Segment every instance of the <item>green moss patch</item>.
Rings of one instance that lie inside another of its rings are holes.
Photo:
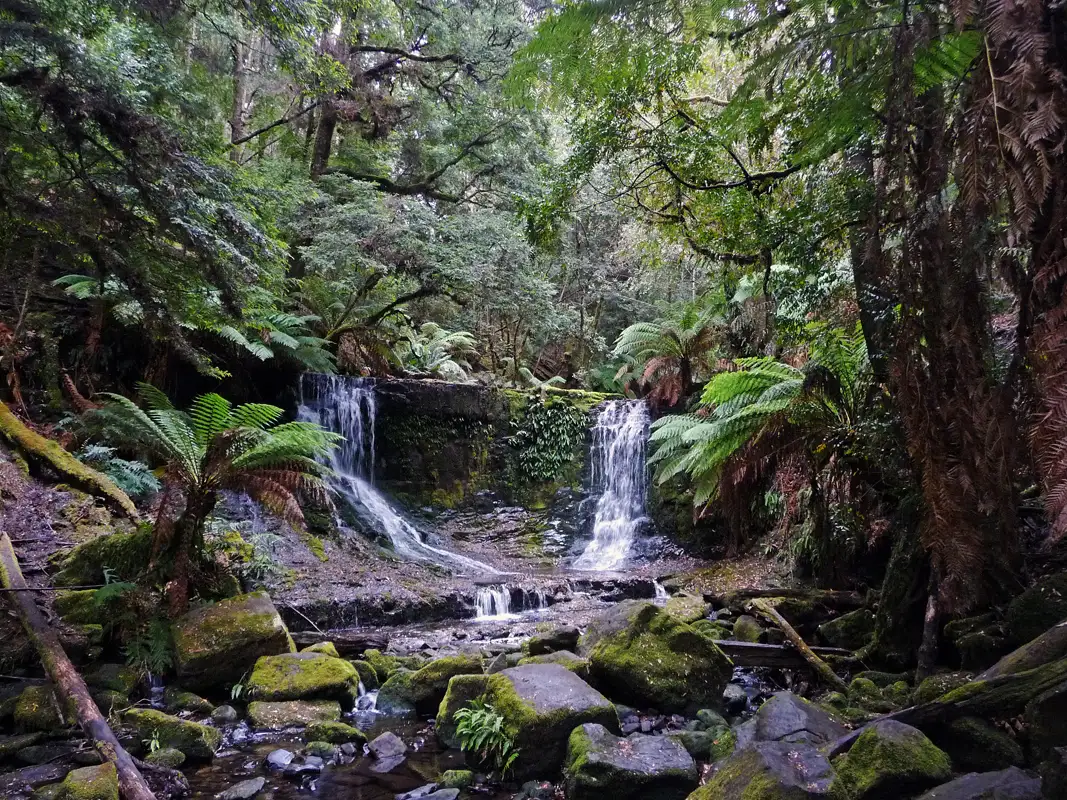
[[[61,783],[61,787],[57,796],[61,800],[119,800],[119,791],[117,771],[114,765],[110,763],[106,763],[96,766],[90,766],[71,771]]]
[[[361,745],[367,742],[367,737],[360,729],[341,722],[316,720],[308,723],[304,735],[305,741],[319,741],[333,744],[354,743]]]
[[[950,758],[917,729],[891,720],[884,720],[873,724],[862,732],[848,752],[832,761],[843,796],[855,800],[895,800],[900,797],[916,794],[950,779],[952,772]]]
[[[221,733],[215,728],[178,718],[153,709],[144,709],[137,708],[126,710],[122,716],[123,722],[133,729],[138,740],[157,740],[162,747],[169,747],[179,750],[191,759],[207,760],[213,758],[214,753],[221,743]]]
[[[265,656],[258,659],[247,684],[248,689],[253,697],[267,701],[313,699],[331,699],[340,702],[344,707],[352,708],[358,695],[359,674],[349,662],[318,653],[305,652]]]
[[[249,704],[248,709],[249,721],[256,730],[282,730],[292,727],[306,726],[314,722],[334,722],[340,719],[341,709],[339,704],[332,700],[280,701],[276,702],[256,701]]]

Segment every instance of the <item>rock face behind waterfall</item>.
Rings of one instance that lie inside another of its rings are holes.
[[[627,600],[593,621],[579,643],[579,654],[589,660],[593,682],[618,701],[632,705],[649,707],[668,713],[704,708],[717,708],[721,703],[723,690],[732,673],[732,663],[712,641],[651,603]]]

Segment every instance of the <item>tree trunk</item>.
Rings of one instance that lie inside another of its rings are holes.
[[[85,683],[67,656],[55,632],[50,627],[28,591],[15,591],[8,594],[40,656],[44,668],[54,683],[65,707],[72,709],[83,731],[103,758],[116,767],[119,786],[124,800],[155,800],[155,796],[138,770],[132,758],[119,742],[91,697]],[[22,575],[9,536],[0,533],[0,575],[4,588],[24,590],[28,588]]]
[[[231,52],[233,60],[232,87],[232,102],[229,122],[231,146],[229,156],[232,161],[239,163],[242,155],[242,146],[237,143],[245,136],[245,125],[246,105],[248,101],[248,71],[247,66],[248,48],[240,38],[241,33],[239,29],[236,36],[231,45]]]
[[[328,165],[332,149],[333,139],[338,121],[337,111],[333,101],[324,101],[320,107],[319,123],[316,131],[312,154],[310,170],[311,179],[316,179],[324,173]]]
[[[760,616],[780,629],[802,657],[809,665],[817,676],[827,685],[839,692],[847,693],[849,687],[833,670],[828,664],[824,661],[810,648],[799,634],[775,608],[769,599],[761,598],[752,601],[751,608]]]
[[[937,661],[941,617],[938,599],[938,584],[935,570],[931,570],[928,582],[928,595],[924,621],[922,638],[918,653],[918,661],[915,681],[917,685],[928,676],[932,674]]]

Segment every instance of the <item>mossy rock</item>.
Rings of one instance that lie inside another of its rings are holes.
[[[361,682],[367,691],[372,691],[379,688],[380,685],[377,672],[369,662],[362,660],[354,660],[350,662],[357,671]]]
[[[163,698],[166,709],[171,712],[187,711],[199,715],[210,715],[214,709],[213,704],[204,698],[191,692],[186,691],[176,686],[170,686],[165,689]]]
[[[195,609],[174,622],[172,628],[175,651],[177,680],[189,690],[227,689],[239,682],[261,656],[293,652],[295,648],[284,624],[269,596],[264,592],[253,592]]]
[[[830,797],[834,779],[834,773],[826,757],[813,745],[782,742],[757,742],[735,753],[721,764],[709,781],[690,795],[688,800],[813,800]]]
[[[961,772],[998,770],[1021,765],[1026,761],[1023,749],[1015,739],[986,720],[975,717],[963,717],[941,725],[931,726],[929,733],[931,740],[948,754],[956,770]]]
[[[850,704],[870,711],[881,712],[886,712],[892,709],[893,704],[885,700],[881,690],[872,680],[856,677],[848,686],[848,697]]]
[[[542,655],[525,657],[518,661],[518,665],[537,664],[557,664],[573,672],[584,680],[588,681],[590,676],[590,662],[570,651],[562,650]]]
[[[358,697],[359,674],[350,662],[317,653],[285,653],[280,655],[264,656],[258,659],[246,685],[253,698],[269,701],[319,699],[337,700],[344,708],[351,708]]]
[[[124,664],[105,663],[99,666],[86,677],[86,682],[90,687],[110,690],[129,695],[137,688],[141,681],[141,673],[136,669]]]
[[[183,765],[187,759],[185,754],[176,748],[168,747],[164,747],[146,755],[143,760],[150,765],[173,769],[177,769]]]
[[[685,594],[681,594],[670,597],[667,601],[664,608],[667,613],[683,622],[690,624],[706,618],[710,610],[710,605],[704,601],[702,597]]]
[[[723,689],[732,674],[732,663],[712,641],[651,603],[636,601],[619,603],[615,608],[591,622],[579,645],[579,654],[589,659],[592,681],[616,699],[627,704],[651,707],[670,713],[698,707],[717,707],[721,706]]]
[[[401,659],[397,657],[383,653],[379,650],[375,649],[368,649],[363,654],[362,660],[371,665],[377,676],[379,685],[384,684],[393,673],[402,666]]]
[[[182,751],[189,759],[200,760],[208,760],[212,759],[221,742],[221,734],[216,728],[181,719],[153,709],[132,708],[125,711],[122,716],[123,722],[134,730],[137,740],[157,740],[161,747],[169,747]]]
[[[58,800],[60,794],[63,790],[62,783],[50,783],[36,788],[30,796],[30,800]]]
[[[57,796],[61,800],[119,800],[119,788],[117,771],[114,765],[109,763],[99,765],[80,768],[71,771],[61,783],[61,788]]]
[[[313,721],[308,723],[304,733],[304,741],[320,741],[335,744],[354,743],[360,745],[365,744],[368,740],[366,735],[360,729],[341,722],[331,721]]]
[[[1009,604],[1005,614],[1004,629],[1011,645],[1020,646],[1035,638],[1067,617],[1067,571],[1045,577],[1026,590]]]
[[[960,655],[960,663],[963,670],[979,672],[993,665],[1004,655],[1012,649],[1008,643],[1005,637],[994,635],[986,631],[978,631],[961,636],[956,642],[956,647]]]
[[[73,586],[105,583],[104,569],[108,568],[123,579],[129,580],[137,577],[151,558],[151,528],[143,527],[132,533],[113,533],[96,537],[76,546],[58,560],[59,571],[52,577],[55,586]]]
[[[326,641],[313,644],[303,649],[301,652],[308,653],[318,653],[330,656],[334,658],[341,658],[333,642]]]
[[[13,758],[17,752],[25,748],[33,746],[37,744],[45,738],[44,731],[33,731],[35,732],[6,736],[0,736],[0,761]]]
[[[623,738],[614,735],[599,724],[587,723],[574,729],[569,738],[564,772],[568,800],[599,800],[607,796],[621,800],[682,800],[697,786],[697,769],[692,757],[680,743],[671,737],[636,734]]]
[[[732,638],[733,634],[732,626],[726,624],[720,621],[702,619],[690,624],[691,627],[699,633],[714,641],[726,640]]]
[[[851,650],[858,650],[870,643],[874,636],[875,616],[869,609],[861,608],[838,617],[818,627],[817,632],[821,640],[830,646],[843,648]]]
[[[562,651],[573,651],[577,646],[580,636],[580,632],[576,627],[567,626],[534,635],[523,643],[523,653],[529,656],[537,656]]]
[[[571,672],[555,664],[536,664],[516,667],[491,675],[459,675],[450,680],[448,690],[438,712],[437,723],[438,735],[447,745],[456,746],[454,713],[481,696],[504,718],[503,728],[520,751],[509,775],[516,780],[555,775],[563,764],[569,735],[578,726],[588,722],[598,723],[614,733],[619,730],[618,715],[610,701]]]
[[[118,712],[130,707],[131,703],[128,695],[109,689],[100,689],[92,692],[91,696],[103,715],[107,717],[114,712]]]
[[[755,618],[749,615],[741,615],[735,620],[732,632],[733,638],[738,641],[752,643],[758,643],[764,634],[763,629]]]
[[[396,671],[380,688],[376,707],[384,713],[402,713],[407,707],[421,714],[433,713],[444,698],[450,679],[457,675],[482,674],[483,670],[480,656],[469,654],[443,657],[432,661],[414,672]]]
[[[715,762],[730,755],[734,750],[736,743],[735,733],[728,727],[718,729],[698,730],[693,731],[687,730],[671,732],[666,735],[678,741],[694,758],[705,761]]]
[[[951,779],[952,769],[950,757],[917,729],[893,720],[883,720],[870,725],[857,738],[848,752],[834,759],[832,763],[837,776],[834,789],[835,796],[856,800],[892,800],[916,794]]]
[[[107,622],[107,610],[103,605],[96,602],[97,590],[72,590],[55,592],[54,609],[63,621],[69,624],[102,624]]]
[[[908,683],[904,681],[899,681],[881,689],[882,697],[889,703],[898,708],[909,705],[911,700],[912,690]]]
[[[1024,714],[1029,730],[1029,739],[1032,761],[1037,764],[1051,757],[1054,749],[1067,745],[1067,682],[1042,693],[1027,703]]]
[[[855,674],[855,678],[865,678],[871,681],[880,688],[884,689],[894,684],[901,682],[907,683],[913,678],[913,673],[905,672],[885,672],[873,670],[866,670]]]
[[[308,742],[304,750],[305,754],[311,756],[321,758],[325,761],[329,761],[333,759],[337,752],[337,746],[325,741],[313,740]]]
[[[19,696],[14,709],[14,721],[16,729],[22,731],[53,731],[69,727],[73,722],[73,715],[66,710],[50,685],[27,687]]]
[[[912,704],[921,705],[937,699],[944,695],[965,685],[973,679],[973,674],[964,672],[954,672],[933,675],[923,680],[915,690],[912,696]]]
[[[463,790],[473,786],[475,779],[475,774],[470,770],[448,770],[441,774],[437,781],[439,789],[456,789]]]
[[[254,701],[248,705],[248,718],[253,728],[257,730],[283,730],[287,728],[305,726],[315,722],[337,722],[341,716],[340,704],[332,700],[304,700],[302,701]]]

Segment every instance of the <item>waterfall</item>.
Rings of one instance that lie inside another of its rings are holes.
[[[592,476],[594,489],[600,491],[594,518],[593,538],[574,565],[576,569],[599,570],[616,570],[625,563],[636,532],[645,519],[646,464],[645,455],[650,419],[644,401],[609,401],[600,411],[593,431]]]
[[[374,487],[375,433],[377,405],[373,380],[321,374],[305,374],[301,379],[301,403],[298,413],[299,420],[315,422],[345,437],[345,441],[328,456],[328,465],[334,473],[330,480],[332,491],[388,538],[395,552],[405,559],[441,564],[463,572],[479,574],[499,574],[497,570],[486,564],[426,543],[421,532],[399,514],[384,495]]]
[[[513,609],[512,588],[505,584],[479,587],[475,595],[475,621],[516,619],[523,611],[538,611],[549,607],[547,592],[541,589],[515,589],[520,594],[519,607]]]

